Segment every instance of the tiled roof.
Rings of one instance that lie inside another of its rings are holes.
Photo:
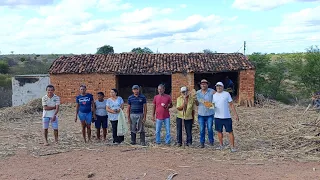
[[[119,54],[97,55],[77,55],[69,57],[62,56],[54,61],[49,71],[50,74],[64,74],[87,73],[103,73],[126,74],[169,74],[177,72],[187,73],[188,72],[196,72],[209,73],[231,71],[235,71],[255,68],[253,64],[241,53],[232,53],[228,54],[222,53],[207,54],[201,53],[195,53],[183,54],[179,53],[167,54],[146,54],[124,53]]]

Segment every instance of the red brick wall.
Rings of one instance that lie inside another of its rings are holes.
[[[193,73],[189,73],[185,75],[181,73],[174,73],[176,74],[172,74],[172,98],[173,102],[176,102],[177,97],[179,97],[180,93],[180,88],[183,86],[187,86],[189,89],[190,90],[194,89],[194,75]]]
[[[50,79],[51,83],[55,86],[55,92],[61,99],[61,103],[66,103],[75,102],[75,98],[79,93],[79,87],[81,84],[85,84],[87,88],[87,92],[93,94],[95,98],[97,98],[96,93],[100,91],[104,92],[107,97],[109,96],[109,89],[118,87],[117,86],[116,80],[116,76],[112,74],[60,74],[56,75],[50,75]]]
[[[249,102],[246,102],[247,99],[253,106],[254,102],[254,95],[255,77],[255,70],[244,70],[239,72],[239,96],[238,103],[240,103],[240,105],[244,105]]]

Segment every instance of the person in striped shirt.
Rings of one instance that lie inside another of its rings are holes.
[[[48,85],[46,88],[47,93],[46,95],[42,97],[42,101],[43,111],[42,120],[44,132],[45,142],[45,146],[49,145],[48,140],[48,132],[49,124],[51,123],[52,128],[54,131],[54,138],[56,143],[58,143],[58,119],[57,115],[59,111],[60,99],[60,97],[54,94],[55,89],[53,85]]]

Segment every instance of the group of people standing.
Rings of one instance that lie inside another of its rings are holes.
[[[236,120],[239,120],[238,116],[229,93],[224,90],[222,81],[215,85],[217,90],[209,88],[209,82],[203,78],[200,83],[201,89],[196,92],[196,94],[192,94],[186,86],[180,88],[181,95],[177,98],[176,105],[177,112],[176,117],[176,125],[177,131],[176,138],[178,146],[182,146],[183,141],[182,136],[182,130],[184,127],[186,134],[186,139],[184,143],[188,146],[193,143],[192,134],[192,129],[195,118],[195,111],[198,106],[198,121],[200,129],[200,147],[205,148],[205,140],[206,128],[208,131],[208,138],[210,146],[214,146],[214,133],[213,126],[215,123],[215,129],[218,133],[219,143],[218,149],[224,148],[223,143],[223,126],[229,134],[231,149],[232,152],[236,151],[234,144],[234,138],[230,110],[232,110]],[[76,98],[76,104],[75,123],[79,119],[81,123],[83,138],[85,142],[91,141],[91,123],[95,123],[97,140],[101,140],[101,127],[103,134],[103,140],[106,140],[108,124],[110,120],[112,127],[113,143],[119,144],[124,141],[124,136],[118,136],[117,130],[119,113],[124,110],[124,100],[118,94],[117,89],[110,89],[110,97],[106,100],[103,92],[97,92],[98,99],[94,100],[93,95],[86,92],[86,85],[80,85],[80,93]],[[127,118],[131,133],[131,144],[136,144],[136,138],[138,133],[140,136],[140,145],[146,146],[145,133],[145,124],[147,116],[147,99],[144,95],[140,93],[140,88],[137,84],[132,87],[132,95],[128,96]],[[171,144],[170,123],[170,113],[169,109],[173,107],[171,96],[165,93],[165,86],[161,84],[158,87],[158,94],[153,99],[152,119],[156,127],[156,144],[161,144],[161,132],[163,123],[166,131],[165,140],[165,144]],[[59,96],[54,94],[54,88],[51,84],[46,87],[47,93],[42,99],[43,111],[43,124],[45,140],[45,145],[49,145],[47,140],[49,123],[51,123],[54,130],[55,142],[58,142],[58,120],[57,115],[59,110],[60,100]]]

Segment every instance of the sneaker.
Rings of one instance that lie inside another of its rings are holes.
[[[223,150],[223,147],[224,146],[220,145],[215,149],[218,150]]]
[[[210,142],[209,144],[210,146],[214,146],[214,142]]]
[[[180,147],[183,145],[180,143],[178,143],[177,146]]]
[[[205,147],[204,143],[201,143],[200,146],[200,148],[204,148]]]
[[[231,148],[230,151],[233,152],[237,152],[237,149],[233,148]]]

